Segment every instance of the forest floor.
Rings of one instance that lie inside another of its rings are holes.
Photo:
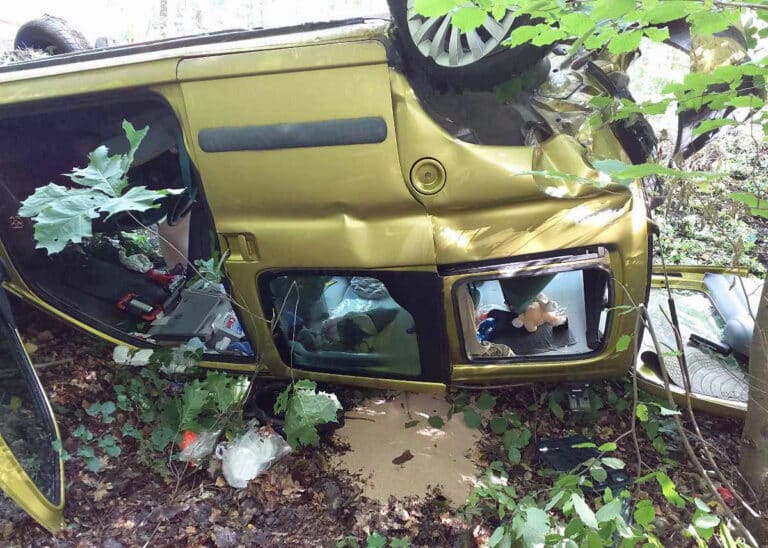
[[[324,436],[319,448],[306,448],[287,455],[243,489],[231,488],[223,478],[217,459],[196,468],[185,468],[164,479],[145,459],[136,440],[121,436],[119,411],[115,422],[107,425],[83,411],[93,402],[114,399],[112,384],[115,369],[110,347],[18,302],[16,309],[20,330],[36,364],[50,364],[38,370],[55,412],[65,449],[75,451],[78,441],[73,434],[83,424],[98,436],[110,433],[121,440],[122,452],[117,459],[109,459],[97,474],[88,470],[80,458],[65,463],[66,493],[66,529],[52,536],[26,516],[0,522],[0,544],[11,546],[98,546],[106,548],[125,546],[379,546],[385,538],[393,545],[468,547],[482,545],[494,528],[472,508],[459,508],[442,495],[440,485],[435,485],[416,497],[391,497],[384,502],[364,496],[366,482],[376,480],[338,467],[338,457],[351,449],[334,432]],[[550,387],[538,385],[494,391],[498,410],[516,414],[532,434],[531,443],[523,450],[520,464],[511,468],[510,481],[522,496],[552,487],[551,471],[538,461],[535,446],[539,440],[581,433],[598,444],[611,441],[629,430],[631,387],[620,381],[593,384],[593,412],[586,418],[566,411],[560,419],[547,402]],[[641,457],[648,470],[665,460],[681,462],[670,473],[680,492],[709,500],[698,474],[689,467],[674,435],[667,436],[668,455],[662,457],[646,436],[640,435]],[[734,474],[741,426],[736,420],[701,415],[706,443],[714,450],[723,469]],[[691,516],[669,506],[655,483],[636,486],[635,496],[652,499],[657,509],[657,534],[679,547],[689,542],[682,533]],[[506,454],[498,436],[485,428],[471,457],[480,470]],[[352,395],[339,386],[342,401],[398,397],[379,391],[355,391]],[[629,436],[620,440],[616,455],[633,464],[636,456]],[[402,459],[391,466],[415,466],[419,461]],[[392,429],[391,437],[405,435],[406,424]],[[458,414],[451,421],[463,420]]]

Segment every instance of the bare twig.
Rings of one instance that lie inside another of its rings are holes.
[[[637,434],[637,410],[639,399],[639,394],[637,378],[637,366],[635,365],[632,369],[631,373],[633,386],[633,399],[631,425],[631,432],[636,454],[637,461],[636,466],[636,473],[637,477],[642,476],[642,468],[643,464],[639,442]],[[641,326],[644,304],[639,304],[635,328],[634,345],[634,352],[633,359],[636,360],[639,352],[639,337]]]

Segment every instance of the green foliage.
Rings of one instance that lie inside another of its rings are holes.
[[[185,430],[196,432],[222,430],[234,435],[243,429],[242,404],[247,388],[247,378],[230,375],[220,372],[203,372],[198,368],[192,367],[186,370],[183,376],[177,378],[186,380],[181,388],[164,371],[172,370],[172,362],[180,356],[194,360],[201,360],[202,352],[182,349],[157,349],[150,358],[147,366],[139,369],[133,366],[119,366],[117,373],[117,381],[113,386],[116,404],[108,401],[120,411],[125,419],[120,429],[122,438],[130,438],[139,442],[141,461],[162,473],[166,473],[169,447],[179,440],[181,432]]]
[[[467,520],[479,521],[488,528],[488,546],[591,546],[599,547],[618,546],[626,547],[635,546],[663,547],[664,543],[658,538],[656,526],[657,511],[651,498],[632,501],[632,494],[627,489],[615,494],[609,488],[598,494],[599,483],[606,481],[611,470],[621,470],[627,467],[625,461],[614,453],[620,449],[616,441],[578,443],[575,448],[596,449],[599,453],[566,472],[539,470],[522,461],[521,450],[530,445],[532,433],[516,413],[500,412],[487,419],[483,416],[483,426],[499,437],[508,459],[492,462],[480,477],[465,504],[459,508],[459,515]],[[637,479],[638,484],[649,484],[642,491],[649,492],[655,488],[674,509],[690,509],[693,502],[695,507],[687,533],[702,547],[718,533],[721,522],[704,502],[688,498],[679,492],[670,471],[675,465],[673,460],[646,476]],[[663,432],[676,412],[644,395],[644,400],[638,407],[638,416],[644,426],[656,424],[655,435],[671,437],[672,430]],[[521,470],[552,478],[551,488],[521,492],[511,483]],[[621,387],[616,384],[608,384],[603,398],[614,408],[622,401],[622,413],[629,413],[630,405],[616,393]],[[556,390],[540,397],[538,402],[528,408],[534,417],[550,402],[564,397]],[[461,412],[474,409],[469,399],[461,399]],[[482,400],[484,405],[491,401],[481,396],[475,400],[475,407]]]
[[[289,445],[293,448],[297,448],[301,446],[318,446],[320,441],[317,426],[331,422],[338,422],[337,414],[340,408],[336,399],[329,394],[317,391],[316,383],[306,380],[302,380],[288,386],[280,394],[274,406],[274,412],[278,414],[285,413],[285,419],[284,428]]]
[[[34,221],[34,236],[37,248],[44,249],[50,254],[61,252],[68,243],[79,243],[92,236],[92,222],[103,214],[108,218],[120,212],[142,212],[157,206],[156,202],[177,191],[169,190],[152,191],[142,186],[128,188],[127,173],[133,161],[135,153],[149,129],[136,130],[130,122],[123,120],[123,126],[130,148],[126,154],[110,155],[107,146],[100,146],[88,155],[89,163],[85,168],[74,168],[67,176],[76,187],[68,188],[52,183],[38,188],[30,197],[23,201],[18,214]]]
[[[482,417],[473,409],[470,408],[463,411],[463,416],[465,424],[470,428],[476,429],[482,427]]]
[[[433,415],[428,418],[428,424],[434,428],[438,428],[438,429],[443,427],[445,423],[443,419],[439,416]]]
[[[109,424],[115,421],[113,415],[116,410],[116,406],[114,402],[110,401],[99,403],[93,403],[86,409],[86,413],[90,416],[94,417],[101,416],[101,421],[105,424]]]
[[[628,349],[633,339],[632,335],[625,334],[620,336],[618,340],[615,348],[616,352],[623,352]]]
[[[227,250],[221,257],[217,258],[218,253],[214,253],[211,258],[205,260],[201,259],[195,260],[198,276],[210,283],[221,283],[224,278],[223,266],[229,256],[229,250]]]

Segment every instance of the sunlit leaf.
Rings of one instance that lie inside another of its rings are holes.
[[[598,529],[598,523],[595,514],[582,497],[577,493],[573,493],[571,498],[573,502],[573,506],[575,511],[584,524],[593,529]]]

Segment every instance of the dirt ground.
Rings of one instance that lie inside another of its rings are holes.
[[[350,448],[341,434],[325,436],[320,448],[302,450],[288,455],[243,490],[227,486],[217,463],[184,470],[165,479],[139,460],[138,443],[131,438],[122,438],[122,453],[98,473],[89,472],[77,458],[65,463],[67,528],[52,536],[26,517],[13,521],[0,521],[0,544],[10,546],[73,546],[115,548],[125,546],[335,546],[342,541],[347,546],[365,545],[367,535],[376,532],[389,539],[408,539],[413,546],[471,547],[482,543],[497,524],[471,516],[465,521],[436,485],[416,497],[390,497],[385,502],[366,496],[366,482],[377,479],[346,471],[338,463]],[[76,441],[71,434],[82,423],[96,434],[119,431],[120,414],[114,424],[104,424],[82,412],[92,402],[113,399],[111,348],[40,313],[20,304],[16,308],[21,334],[33,351],[32,356],[55,411],[65,448],[75,449]],[[544,386],[495,391],[501,409],[518,413],[533,434],[533,440],[582,433],[600,443],[610,441],[629,429],[628,416],[605,407],[590,421],[559,420],[544,408],[538,406]],[[701,420],[708,441],[726,470],[733,470],[732,462],[738,453],[739,422],[702,415]],[[687,544],[681,532],[689,518],[668,507],[655,484],[636,486],[636,497],[653,499],[657,507],[659,531],[677,547]],[[523,451],[522,463],[510,469],[511,480],[520,495],[551,486],[551,479],[536,462],[534,442]],[[472,457],[481,469],[504,454],[497,436],[483,431]],[[670,472],[682,493],[708,499],[697,475],[682,464]],[[642,438],[642,458],[649,470],[658,466],[662,457]],[[620,440],[617,455],[630,463],[635,460],[629,436]],[[396,400],[401,394],[356,393],[364,403],[374,397]],[[601,384],[600,390],[609,390],[625,398],[623,382]],[[429,466],[429,461],[401,460],[391,466]],[[406,436],[406,426],[393,426],[392,437]],[[671,458],[684,462],[680,453],[672,453]]]

